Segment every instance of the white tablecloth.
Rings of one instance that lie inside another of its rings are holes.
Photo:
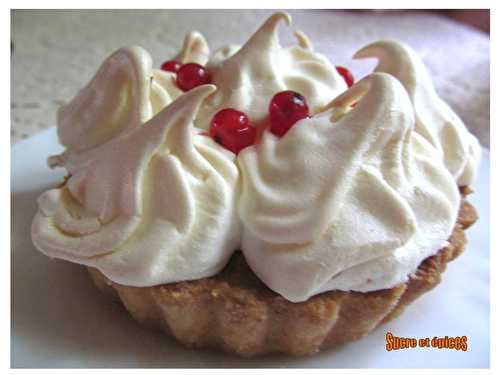
[[[121,46],[136,44],[143,46],[152,54],[155,65],[173,56],[181,45],[185,34],[194,29],[202,31],[213,49],[229,43],[243,43],[272,11],[268,10],[195,11],[177,10],[107,10],[33,11],[24,10],[12,12],[12,92],[11,109],[12,117],[11,140],[15,143],[42,129],[55,125],[56,111],[60,103],[70,99],[93,75],[105,57]],[[328,56],[334,64],[348,66],[358,79],[368,73],[374,65],[374,61],[352,61],[351,56],[362,46],[381,38],[396,38],[413,46],[423,58],[433,77],[439,93],[456,111],[485,146],[489,148],[489,99],[490,95],[489,56],[489,39],[487,35],[442,17],[420,12],[365,12],[301,10],[291,12],[293,19],[293,27],[304,31],[311,39],[317,50]],[[282,44],[293,42],[292,32],[282,26]]]

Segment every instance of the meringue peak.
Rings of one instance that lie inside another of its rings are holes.
[[[392,75],[398,79],[406,90],[412,103],[416,118],[415,131],[419,134],[437,150],[444,163],[459,185],[468,185],[472,183],[480,160],[481,149],[478,141],[468,130],[457,114],[440,98],[435,89],[430,75],[421,59],[415,51],[405,44],[390,40],[385,40],[368,45],[357,52],[353,57],[358,58],[374,57],[379,60],[374,72],[384,72]]]
[[[280,22],[285,22],[287,26],[290,26],[292,21],[290,14],[283,12],[277,12],[270,16],[252,36],[242,47],[237,53],[237,55],[242,55],[247,53],[247,51],[252,51],[257,48],[260,49],[272,49],[279,45],[278,42],[278,31],[277,29]]]
[[[192,31],[185,37],[182,49],[174,59],[175,60],[182,64],[189,63],[196,63],[201,65],[205,65],[208,61],[210,50],[207,42],[204,36],[200,32],[196,31]]]

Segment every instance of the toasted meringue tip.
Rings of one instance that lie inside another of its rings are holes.
[[[313,46],[310,40],[301,30],[298,30],[294,32],[294,34],[298,42],[298,44],[301,48],[312,51],[313,50]]]

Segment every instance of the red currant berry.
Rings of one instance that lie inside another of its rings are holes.
[[[354,83],[354,78],[352,74],[347,68],[340,66],[336,66],[336,69],[339,74],[343,77],[348,87],[351,87]]]
[[[216,113],[211,122],[210,129],[210,134],[214,140],[236,154],[238,154],[242,149],[255,143],[257,133],[257,129],[253,126],[249,124],[249,120],[246,114],[237,110],[230,108],[226,108]]]
[[[276,93],[271,100],[269,107],[269,116],[271,124],[270,131],[277,136],[282,136],[298,121],[309,116],[309,109],[304,97],[298,93],[290,90],[289,90]]]
[[[163,70],[169,72],[177,73],[177,72],[181,66],[182,65],[178,62],[174,60],[170,60],[165,62],[161,65],[161,70]]]
[[[210,83],[211,79],[210,75],[206,69],[202,66],[198,64],[194,63],[189,63],[181,66],[177,73],[176,81],[177,85],[180,89],[184,91],[188,91],[193,88],[201,85]]]

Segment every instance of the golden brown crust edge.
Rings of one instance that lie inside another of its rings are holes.
[[[148,327],[162,330],[188,347],[212,347],[247,357],[275,353],[283,353],[296,356],[309,354],[363,337],[378,326],[398,316],[414,300],[437,285],[448,263],[462,253],[466,243],[465,230],[477,220],[476,210],[466,201],[465,196],[469,191],[462,190],[463,197],[459,215],[448,245],[432,256],[423,261],[417,271],[408,282],[391,289],[366,293],[333,291],[323,293],[301,303],[292,303],[266,287],[249,268],[240,252],[235,253],[223,271],[211,278],[141,288],[125,286],[112,282],[96,269],[89,268],[90,276],[99,289],[122,303],[136,321]]]

